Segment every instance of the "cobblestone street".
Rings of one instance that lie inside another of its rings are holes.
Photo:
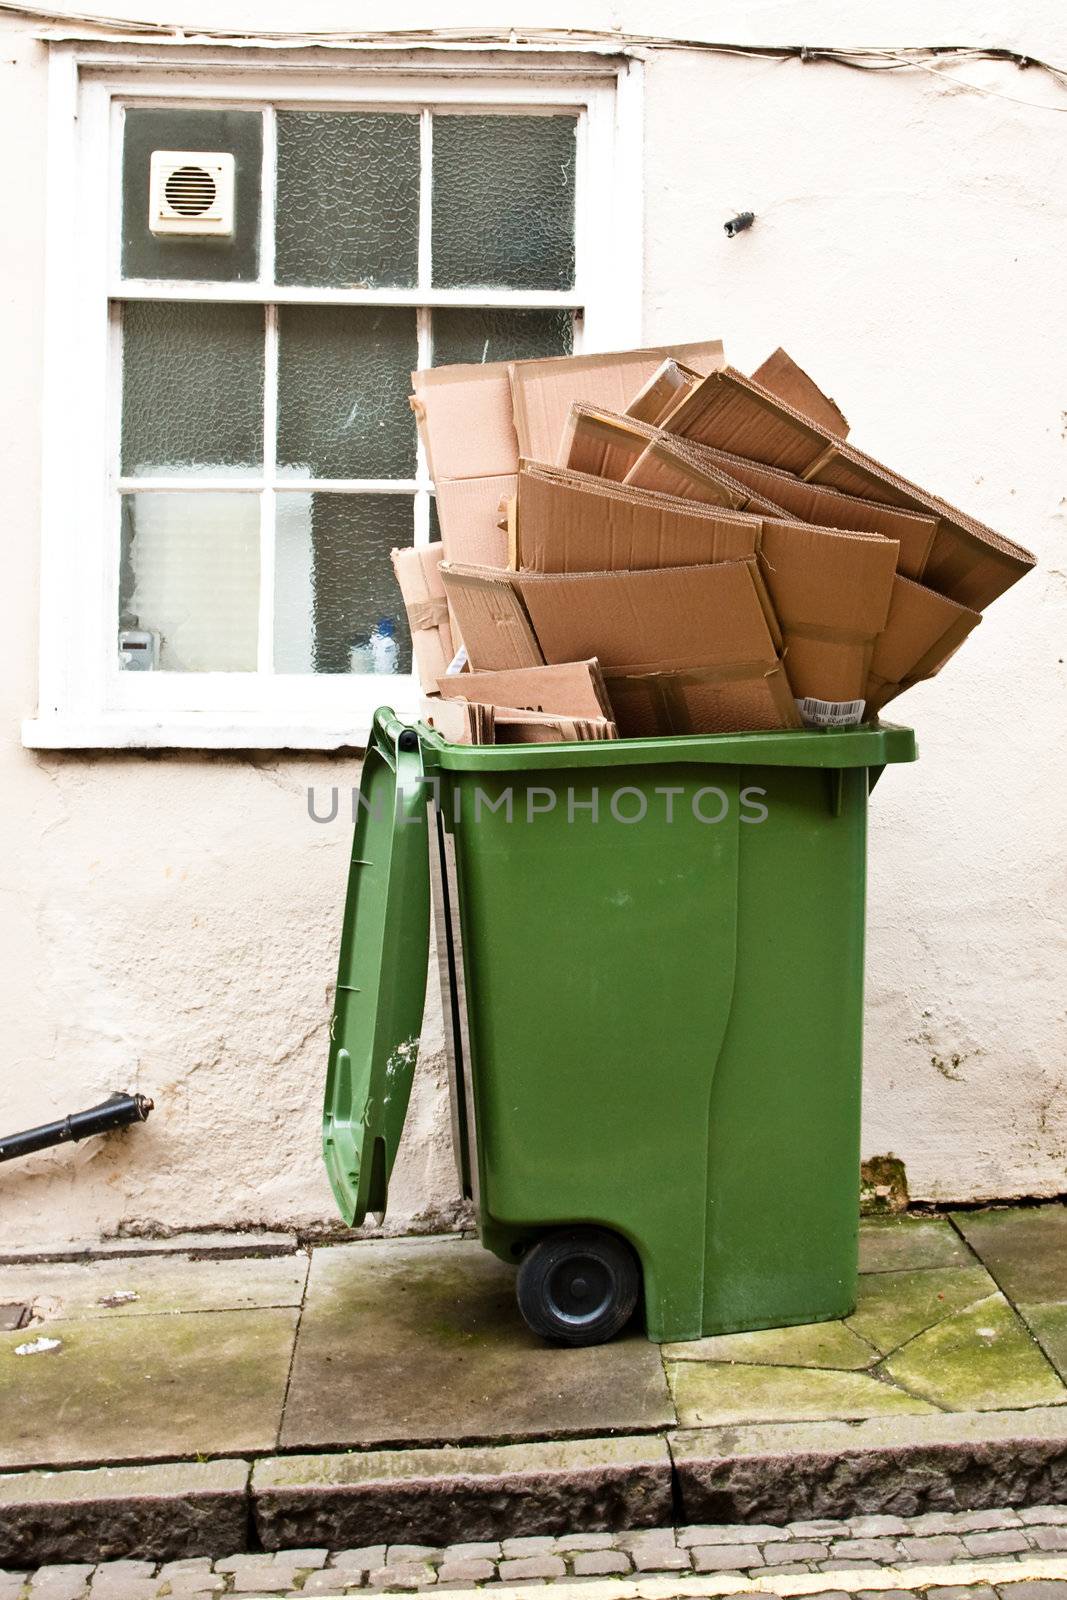
[[[348,1550],[299,1549],[157,1563],[140,1560],[46,1566],[30,1572],[0,1573],[0,1600],[195,1600],[231,1594],[248,1597],[420,1591],[431,1587],[455,1592],[488,1586],[499,1595],[512,1588],[581,1586],[583,1600],[667,1600],[672,1595],[768,1594],[782,1597],[856,1595],[865,1600],[916,1594],[935,1600],[1067,1600],[1067,1506],[1043,1506],[978,1512],[933,1513],[908,1519],[870,1514],[846,1520],[806,1520],[780,1527],[743,1524],[671,1527],[623,1532],[520,1537],[437,1546],[386,1543]]]

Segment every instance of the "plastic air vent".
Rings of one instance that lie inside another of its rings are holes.
[[[214,237],[233,235],[234,227],[234,156],[226,152],[154,151],[150,158],[149,229],[155,234]]]

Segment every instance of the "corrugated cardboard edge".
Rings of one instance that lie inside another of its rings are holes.
[[[626,408],[625,416],[658,427],[701,377],[695,370],[672,358],[666,358],[637,393]]]
[[[783,348],[779,347],[752,374],[753,380],[801,413],[829,431],[843,438],[849,434],[849,423],[834,400],[825,394]]]
[[[697,500],[674,497],[564,469],[524,463],[520,468],[515,513],[509,531],[509,564],[514,570],[551,572],[636,571],[661,567],[703,565],[752,557],[759,547],[762,518]]]

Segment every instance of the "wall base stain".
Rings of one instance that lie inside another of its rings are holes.
[[[871,1157],[861,1164],[860,1202],[861,1216],[901,1214],[908,1209],[909,1199],[906,1173],[904,1163],[891,1154]]]

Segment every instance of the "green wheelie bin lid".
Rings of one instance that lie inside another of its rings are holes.
[[[378,715],[363,767],[341,943],[323,1118],[324,1158],[336,1202],[345,1221],[353,1227],[386,1210],[389,1180],[405,1119],[416,1061],[424,1006],[429,942],[430,891],[426,796],[418,735],[388,715]]]

